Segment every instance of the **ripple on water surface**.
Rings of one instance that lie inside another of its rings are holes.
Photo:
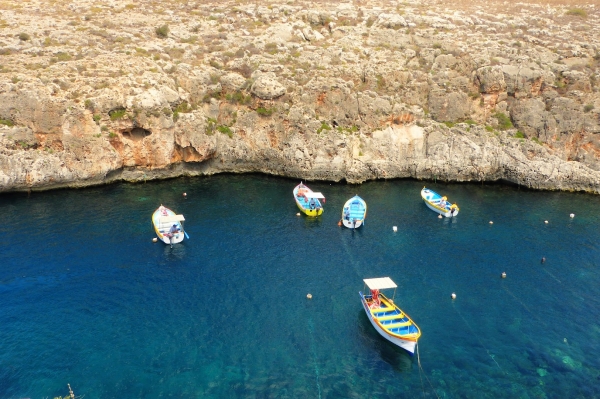
[[[325,213],[315,220],[299,215],[292,198],[293,180],[249,175],[182,179],[134,185],[125,184],[79,190],[1,196],[0,257],[0,398],[43,398],[66,394],[66,383],[87,398],[230,397],[403,397],[410,395],[449,397],[600,397],[600,299],[598,197],[581,194],[535,192],[497,185],[428,184],[462,208],[454,219],[440,219],[420,201],[421,182],[394,180],[352,185],[309,182],[309,187],[326,195]],[[358,291],[363,289],[362,278],[390,276],[399,286],[395,299],[424,331],[418,347],[423,370],[419,369],[417,359],[379,337],[360,306]],[[154,243],[150,215],[161,203],[186,216],[186,229],[191,239],[172,247]],[[343,203],[357,193],[369,204],[365,226],[355,231],[337,227]]]

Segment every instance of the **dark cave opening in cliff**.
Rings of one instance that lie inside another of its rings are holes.
[[[148,130],[142,128],[136,127],[129,131],[126,131],[122,132],[123,137],[127,138],[134,141],[139,141],[152,134],[152,132]]]

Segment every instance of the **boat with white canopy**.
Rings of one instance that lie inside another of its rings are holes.
[[[183,227],[185,219],[183,215],[178,214],[162,205],[157,209],[156,209],[152,216],[152,221],[154,229],[159,239],[165,243],[171,245],[182,242],[185,237],[189,238]]]
[[[299,209],[304,213],[309,216],[320,216],[323,212],[323,205],[325,202],[325,198],[323,194],[319,192],[314,192],[304,184],[302,182],[294,188],[293,192],[295,201]]]
[[[397,306],[394,301],[397,285],[388,277],[382,277],[380,278],[363,279],[365,285],[370,290],[370,294],[363,294],[363,292],[359,292],[363,307],[371,323],[380,335],[389,341],[413,354],[414,354],[418,339],[422,335],[419,328],[406,313]],[[395,290],[394,291],[391,299],[380,291],[391,289]]]

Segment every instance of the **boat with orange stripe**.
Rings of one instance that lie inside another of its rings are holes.
[[[397,285],[388,277],[363,279],[370,292],[368,295],[359,292],[363,307],[371,323],[380,335],[389,341],[413,354],[414,354],[417,342],[421,335],[421,330],[406,313],[397,306],[394,301]],[[384,295],[380,290],[395,289],[391,299]]]

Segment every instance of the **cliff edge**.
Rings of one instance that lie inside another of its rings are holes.
[[[600,6],[584,1],[519,2],[447,0],[371,1],[212,1],[142,1],[129,3],[106,0],[68,2],[3,0],[0,24],[0,192],[76,187],[123,180],[134,181],[229,172],[258,172],[291,177],[359,183],[370,179],[407,177],[453,181],[507,181],[540,189],[600,192]]]

